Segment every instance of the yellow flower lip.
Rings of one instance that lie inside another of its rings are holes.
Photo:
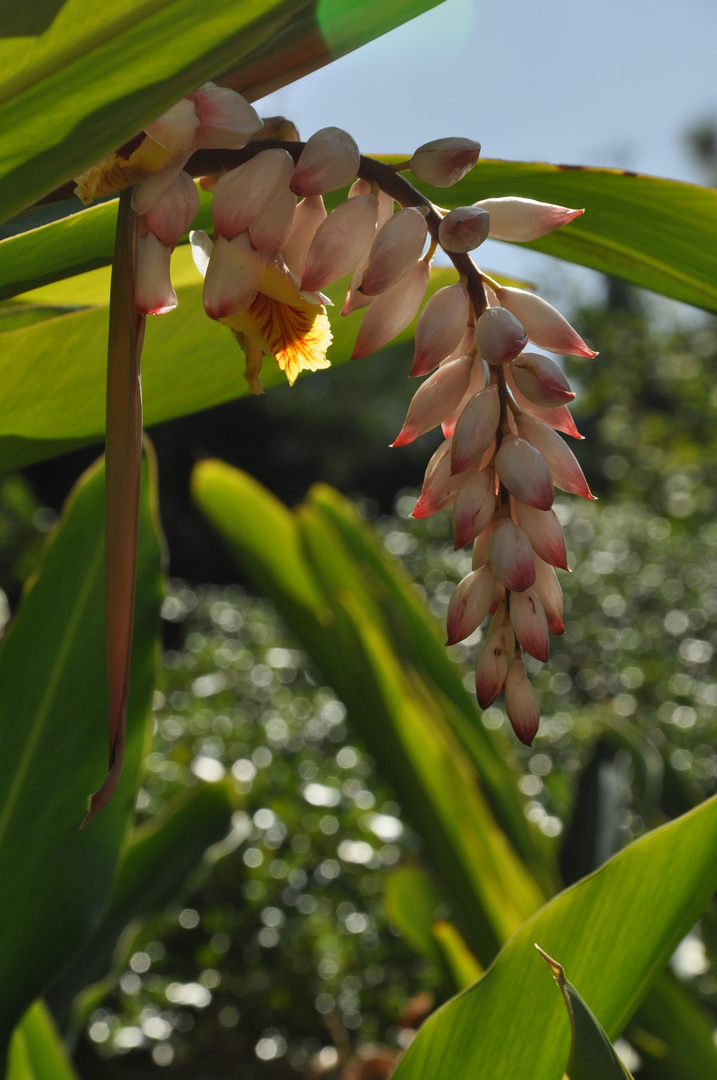
[[[259,283],[257,295],[246,311],[218,320],[236,333],[244,334],[247,340],[260,347],[263,352],[274,356],[279,366],[285,373],[290,384],[294,383],[301,369],[316,370],[331,366],[326,354],[333,337],[324,304],[310,302],[296,287],[282,260],[270,259]]]

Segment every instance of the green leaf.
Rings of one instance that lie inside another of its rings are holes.
[[[637,1011],[627,1032],[628,1038],[639,1054],[643,1063],[639,1073],[641,1080],[683,1080],[686,1076],[691,1080],[712,1080],[717,1074],[717,1047],[714,1040],[712,1019],[700,1005],[691,991],[668,970],[660,976]]]
[[[513,195],[585,209],[585,214],[567,226],[524,246],[628,280],[639,286],[710,311],[717,311],[717,190],[618,170],[591,168],[576,168],[547,164],[484,160],[456,186],[450,189],[422,189],[440,205],[450,208],[488,198]]]
[[[223,784],[201,784],[196,788],[180,794],[168,803],[160,814],[132,832],[121,855],[108,905],[101,920],[80,951],[52,985],[46,997],[63,1028],[68,1023],[74,997],[85,987],[106,975],[112,966],[112,957],[121,934],[132,921],[162,909],[184,888],[210,845],[220,840],[227,832],[232,806],[231,790]]]
[[[157,634],[162,585],[152,469],[145,464],[143,471],[135,643],[131,677],[125,769],[116,797],[100,816],[80,831],[90,793],[106,773],[106,682],[104,648],[103,525],[104,499],[103,471],[96,466],[79,483],[69,501],[60,526],[48,541],[41,565],[0,648],[0,910],[0,947],[4,976],[0,985],[0,1049],[20,1016],[98,924],[111,889],[117,860],[133,815],[138,771],[145,742],[158,647]]]
[[[440,960],[441,954],[432,931],[442,899],[426,874],[416,866],[405,864],[392,869],[385,875],[383,887],[383,900],[386,914],[393,927],[399,931],[411,948],[421,955],[435,962]]]
[[[549,983],[532,943],[538,941],[553,955],[559,955],[611,1039],[620,1032],[681,938],[694,923],[717,887],[717,800],[712,799],[691,812],[635,842],[592,875],[557,896],[519,930],[477,985],[455,998],[426,1021],[396,1071],[396,1080],[447,1080],[459,1076],[490,1076],[492,1080],[511,1080],[529,1075],[533,1080],[560,1080],[569,1053],[570,1033],[563,1004]]]
[[[339,0],[244,0],[240,3],[207,5],[203,0],[118,0],[107,6],[92,0],[35,0],[28,4],[5,5],[0,20],[0,129],[4,133],[0,161],[0,220],[7,219],[129,139],[173,103],[206,80],[225,72],[225,82],[255,98],[353,49],[435,5],[436,0],[399,0],[389,5],[376,0],[356,0],[348,7]]]
[[[470,950],[454,925],[446,920],[438,920],[433,924],[432,932],[442,951],[444,958],[452,976],[455,985],[458,990],[464,989],[475,983],[483,973],[483,969]]]
[[[617,1055],[610,1041],[594,1015],[571,983],[566,979],[563,967],[540,948],[535,946],[551,970],[563,997],[571,1025],[571,1046],[567,1072],[571,1080],[631,1080],[631,1076]]]
[[[6,1080],[78,1080],[77,1075],[68,1058],[50,1013],[42,1000],[38,1000],[28,1010],[15,1030],[11,1040]]]
[[[541,892],[495,819],[482,788],[480,772],[456,734],[450,719],[458,709],[446,692],[432,682],[409,646],[414,636],[413,617],[401,611],[369,560],[357,556],[357,545],[347,544],[322,505],[327,493],[322,489],[294,516],[249,476],[214,461],[200,463],[193,476],[194,497],[261,589],[271,596],[348,708],[352,729],[364,739],[383,774],[389,779],[404,810],[424,840],[426,857],[450,896],[462,898],[456,917],[461,931],[481,961],[488,962],[499,946],[541,902]],[[504,787],[512,786],[511,771],[504,765]],[[444,649],[436,635],[432,647],[437,652]],[[354,532],[362,528],[354,516]],[[382,573],[390,574],[388,560]]]
[[[105,305],[57,315],[52,319],[1,334],[0,369],[0,472],[103,439],[105,425],[106,369],[108,310]],[[227,329],[205,317],[201,282],[187,246],[176,252],[178,309],[167,316],[149,318],[141,363],[145,426],[213,406],[250,393],[243,377],[243,354]],[[334,340],[329,355],[334,365],[348,361],[362,315],[358,311],[343,319],[338,316],[347,283],[340,282],[327,291],[337,304],[331,311]],[[102,277],[109,285],[109,271],[99,269],[86,277],[43,289],[57,300],[74,295],[74,303],[82,303],[83,288],[96,300]],[[262,375],[267,388],[286,381],[273,358],[265,359]],[[433,272],[428,295],[446,283],[452,274],[445,268]],[[410,340],[411,326],[395,340]]]

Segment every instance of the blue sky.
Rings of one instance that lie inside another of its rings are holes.
[[[281,112],[295,120],[303,137],[331,123],[351,131],[364,152],[410,152],[423,141],[446,135],[464,135],[481,141],[484,156],[622,167],[694,182],[702,180],[681,139],[687,127],[697,119],[717,115],[717,83],[714,55],[717,42],[717,5],[711,0],[681,0],[680,10],[663,0],[503,0],[499,4],[473,0],[451,0],[365,47],[265,99],[259,106],[264,114]],[[496,268],[531,276],[556,273],[533,253],[509,251],[501,244],[498,257],[486,251]]]

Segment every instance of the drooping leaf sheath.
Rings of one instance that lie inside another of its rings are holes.
[[[131,188],[120,194],[110,295],[106,420],[105,564],[105,616],[108,693],[107,727],[109,755],[108,772],[100,787],[91,797],[84,826],[111,797],[117,787],[123,759],[135,599],[142,436],[142,408],[140,361],[146,318],[136,313],[134,295],[136,216],[131,206]]]

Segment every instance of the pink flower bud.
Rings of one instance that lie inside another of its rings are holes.
[[[203,298],[205,311],[209,317],[217,320],[231,316],[247,309],[257,295],[259,283],[267,263],[267,255],[254,249],[246,231],[230,240],[220,234],[216,237],[206,273]]]
[[[446,363],[419,387],[410,404],[405,422],[393,445],[395,447],[405,445],[439,424],[456,406],[463,396],[469,381],[473,362],[469,355]]]
[[[438,511],[450,506],[454,500],[462,482],[461,478],[451,476],[450,469],[450,462],[451,440],[446,440],[439,447],[431,458],[427,467],[421,492],[412,516],[418,519],[427,517]]]
[[[495,384],[490,384],[472,398],[464,408],[457,420],[454,433],[451,469],[454,474],[458,474],[477,462],[494,440],[500,417],[500,401],[498,389]]]
[[[230,88],[218,86],[208,81],[187,96],[195,105],[200,124],[194,140],[194,149],[207,148],[220,148],[237,149],[243,147],[257,133],[264,127],[263,122],[250,104],[238,93]]]
[[[136,244],[135,306],[138,313],[145,314],[163,314],[175,308],[178,302],[176,294],[172,286],[170,276],[170,263],[172,247],[162,242],[151,230],[144,235],[138,234]]]
[[[289,179],[293,171],[293,161],[286,151],[279,149],[264,150],[249,161],[225,174],[217,182],[212,207],[212,211],[216,228],[214,232],[231,239],[256,223],[281,188],[288,188]]]
[[[278,254],[287,239],[292,225],[296,207],[296,199],[289,187],[289,180],[293,170],[293,164],[289,158],[288,162],[284,160],[283,166],[260,214],[248,227],[249,235],[253,245],[257,250],[272,254]]]
[[[482,358],[490,364],[498,366],[514,360],[528,344],[528,336],[524,328],[515,316],[503,308],[490,308],[478,318],[475,331],[475,344]]]
[[[346,132],[337,127],[327,127],[316,132],[307,142],[299,158],[291,186],[293,193],[302,196],[312,196],[321,195],[345,186],[351,182],[358,172],[360,160],[360,152],[355,140]]]
[[[512,365],[505,365],[504,371],[508,385],[517,404],[523,412],[576,439],[582,439],[571,414],[567,406],[563,405],[550,408],[536,405],[528,400],[517,387],[512,372]]]
[[[322,197],[318,196],[303,198],[296,207],[290,231],[281,251],[282,256],[286,264],[293,273],[300,277],[303,273],[309,249],[318,228],[327,216]]]
[[[594,499],[581,468],[574,455],[562,438],[549,426],[522,413],[516,420],[518,430],[522,438],[529,441],[538,450],[549,467],[554,484],[560,489],[588,499]],[[542,509],[549,509],[543,505]],[[523,498],[515,493],[518,498]]]
[[[448,438],[453,435],[458,418],[471,399],[486,386],[485,364],[476,356],[473,341],[473,327],[469,324],[460,343],[451,355],[450,360],[466,354],[473,356],[473,365],[468,387],[462,400],[450,416],[443,421],[442,426],[444,437]]]
[[[480,246],[489,234],[490,218],[489,214],[479,207],[459,207],[450,211],[442,220],[439,227],[439,241],[444,250],[456,253],[466,253]]]
[[[508,518],[503,518],[497,526],[490,541],[489,552],[489,560],[495,578],[510,591],[520,592],[530,587],[535,582],[535,569],[533,552],[529,542],[523,531]]]
[[[534,586],[534,590],[542,602],[545,612],[549,629],[554,634],[558,635],[564,633],[564,627],[562,618],[563,610],[563,594],[553,567],[544,562],[540,557],[535,556],[535,570],[536,574]]]
[[[473,474],[467,475],[457,494],[453,507],[454,550],[459,550],[464,547],[486,529],[493,517],[496,505],[495,474],[493,468],[485,468]]]
[[[161,196],[146,213],[138,216],[138,231],[141,236],[145,236],[151,231],[162,243],[172,248],[176,245],[192,223],[199,209],[199,201],[196,186],[189,176],[183,170],[173,180]]]
[[[375,233],[378,210],[378,201],[372,193],[342,201],[318,228],[308,253],[300,289],[311,291],[319,290],[344,275],[355,266],[369,246]]]
[[[513,242],[528,242],[539,238],[568,223],[585,212],[581,209],[573,210],[561,206],[518,197],[504,197],[482,200],[474,205],[490,212],[490,238]]]
[[[409,163],[409,169],[418,179],[428,184],[441,188],[453,186],[476,165],[480,152],[480,144],[466,138],[443,138],[426,143],[416,150]]]
[[[561,525],[553,510],[543,511],[516,500],[515,505],[515,514],[517,522],[526,534],[535,553],[552,566],[568,571],[565,539]]]
[[[403,278],[412,268],[421,256],[427,235],[427,226],[424,214],[414,206],[396,212],[380,229],[374,239],[369,253],[368,264],[360,285],[360,291],[369,296],[380,294]]]
[[[542,510],[549,510],[553,502],[553,478],[544,458],[528,440],[512,435],[505,436],[496,455],[495,466],[498,477],[511,494],[521,501]]]
[[[484,647],[479,656],[476,668],[476,693],[479,706],[483,709],[487,708],[495,701],[503,687],[508,672],[510,657],[514,647],[514,636],[509,623],[506,619],[496,629],[491,631]]]
[[[499,512],[496,511],[490,523],[476,539],[474,543],[472,558],[472,569],[476,570],[487,564],[489,560],[490,543],[500,521]]]
[[[406,328],[416,315],[426,290],[430,274],[430,265],[421,259],[409,273],[396,284],[376,298],[366,313],[360,327],[351,359],[355,359],[375,351],[387,343]]]
[[[465,332],[470,310],[470,306],[466,288],[461,282],[438,290],[429,300],[420,315],[416,326],[414,358],[411,375],[416,376],[426,374],[450,355],[460,342]]]
[[[469,636],[482,623],[489,611],[493,598],[496,584],[489,567],[485,566],[477,571],[473,571],[463,578],[454,591],[449,604],[447,616],[447,645],[453,645]]]
[[[510,592],[510,619],[517,640],[527,653],[542,662],[547,662],[549,655],[549,633],[545,611],[541,601],[534,589],[529,589],[522,592]]]
[[[511,662],[505,681],[505,702],[507,715],[516,735],[521,742],[530,747],[539,727],[540,709],[537,698],[528,678],[522,659],[518,657]]]
[[[556,363],[541,354],[524,352],[512,362],[512,371],[517,387],[530,401],[542,407],[552,408],[573,400],[575,396],[571,391],[567,379]]]
[[[593,358],[598,354],[589,348],[573,328],[554,307],[538,296],[525,290],[501,286],[496,292],[501,305],[519,319],[525,328],[528,337],[537,346],[558,353]]]

